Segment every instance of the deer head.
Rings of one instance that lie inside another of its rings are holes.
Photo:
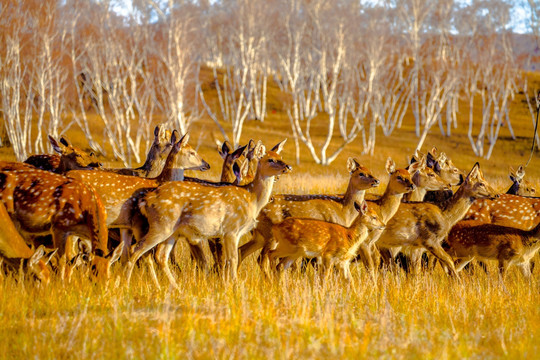
[[[93,254],[89,254],[90,265],[91,275],[94,280],[102,282],[107,281],[110,277],[111,270],[110,272],[111,265],[119,259],[122,253],[123,244],[121,244],[108,254],[104,254],[102,250],[96,249]]]
[[[426,159],[426,165],[434,170],[444,181],[450,185],[459,185],[464,181],[463,172],[457,168],[444,152],[438,153],[438,152],[435,146],[429,154],[428,152]]]
[[[359,164],[359,163],[355,158],[349,157],[347,163],[347,168],[351,176],[350,183],[357,189],[362,190],[371,188],[376,187],[380,184],[379,180],[375,178],[367,168]]]
[[[412,177],[414,184],[419,188],[429,191],[445,189],[449,189],[448,185],[440,176],[436,174],[434,170],[428,167],[426,163],[427,159],[425,155],[421,155],[421,156],[417,158],[417,161],[410,164],[408,170]]]
[[[512,193],[516,195],[525,196],[533,196],[536,194],[536,190],[532,184],[528,180],[524,180],[525,172],[521,164],[516,172],[511,166],[509,176],[513,183],[511,190],[515,190]],[[506,193],[511,193],[510,190]]]
[[[26,266],[28,274],[29,274],[44,284],[48,284],[50,280],[51,274],[49,267],[47,265],[52,257],[56,254],[56,250],[53,251],[46,255],[45,247],[41,244],[35,251],[33,255],[27,260]]]
[[[235,172],[239,169],[246,169],[246,173],[240,174],[241,176],[247,174],[247,169],[243,164],[248,162],[246,157],[247,151],[247,146],[241,147],[232,152],[232,147],[228,141],[225,141],[218,149],[219,154],[223,158],[224,162],[223,163],[221,181],[226,182],[232,183],[239,180]],[[235,164],[237,168],[235,169]]]
[[[177,134],[176,129],[171,137],[171,141],[174,145],[171,150],[169,156],[173,155],[178,154],[176,161],[177,164],[183,164],[183,170],[194,170],[205,171],[210,169],[210,165],[202,158],[192,146],[188,144],[189,138],[189,134],[186,133],[178,142],[176,142]]]
[[[413,182],[410,174],[408,170],[404,169],[398,169],[396,170],[394,161],[390,158],[388,158],[386,164],[386,170],[390,176],[390,180],[388,185],[387,192],[392,195],[397,194],[402,194],[407,193],[415,189],[415,186]]]
[[[48,138],[54,150],[61,155],[59,169],[58,167],[58,172],[66,172],[70,170],[83,169],[99,168],[103,165],[98,160],[94,153],[92,152],[88,154],[82,150],[70,144],[68,140],[63,136],[58,143],[53,137],[49,135]]]
[[[361,206],[355,201],[354,206],[359,213],[357,220],[361,222],[364,225],[370,230],[382,230],[386,227],[380,216],[375,209],[368,206],[366,202],[363,202]]]
[[[464,191],[464,195],[472,200],[476,199],[487,198],[493,199],[499,196],[497,192],[493,189],[485,179],[481,170],[478,161],[473,167],[469,173],[464,180],[463,184],[461,185],[460,190]]]

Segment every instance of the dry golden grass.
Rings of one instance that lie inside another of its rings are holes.
[[[505,280],[500,280],[492,264],[489,276],[480,271],[473,274],[463,273],[460,280],[449,279],[439,268],[433,273],[415,277],[381,272],[375,281],[369,278],[361,265],[352,265],[353,281],[350,285],[337,277],[321,286],[311,268],[305,273],[287,273],[280,282],[263,279],[252,255],[241,265],[238,283],[226,286],[213,274],[206,275],[196,272],[183,244],[178,251],[180,268],[176,270],[180,290],[168,289],[165,277],[161,278],[161,290],[152,284],[144,267],[136,270],[129,290],[124,283],[122,266],[116,263],[113,278],[108,285],[92,285],[82,273],[76,273],[71,283],[63,286],[56,279],[47,287],[39,288],[31,281],[18,282],[11,275],[0,281],[0,358],[112,358],[326,358],[330,357],[439,358],[534,358],[540,353],[540,309],[539,265],[535,269],[532,282],[528,282],[513,268]],[[264,123],[250,121],[245,124],[243,140],[261,138],[269,147],[289,136],[283,158],[295,167],[291,174],[282,176],[275,186],[275,193],[343,193],[347,184],[346,158],[353,155],[383,181],[382,185],[373,192],[382,193],[387,178],[383,162],[391,155],[401,167],[416,145],[411,117],[388,139],[379,134],[376,154],[372,156],[361,155],[362,146],[360,139],[349,146],[330,167],[316,166],[303,147],[301,165],[294,164],[294,149],[286,116],[280,107],[276,88],[270,88],[269,117]],[[521,98],[517,96],[512,105],[512,122],[519,140],[511,141],[503,128],[496,149],[490,161],[480,160],[486,176],[497,189],[505,190],[511,184],[507,177],[508,167],[526,162],[533,128]],[[450,138],[441,136],[435,127],[425,144],[429,148],[434,144],[447,153],[459,167],[467,171],[478,159],[473,156],[466,135],[466,120],[461,118],[459,127]],[[216,180],[222,166],[211,135],[216,130],[210,120],[203,119],[192,126],[190,141],[213,167],[209,172],[188,174]],[[539,183],[540,173],[538,154],[534,155],[526,177],[534,183]],[[87,143],[80,132],[72,128],[67,134],[73,143],[85,147]],[[14,159],[10,149],[0,149],[0,159]],[[111,159],[104,159],[107,165],[120,165]]]

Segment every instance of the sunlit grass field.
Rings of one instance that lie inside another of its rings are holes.
[[[17,275],[9,275],[0,280],[0,359],[43,358],[65,359],[96,358],[194,358],[327,358],[331,357],[372,358],[538,358],[540,351],[540,258],[529,283],[513,268],[505,279],[499,278],[494,264],[489,264],[489,275],[480,270],[472,273],[462,272],[459,279],[451,279],[440,269],[416,276],[380,271],[375,279],[370,278],[361,264],[352,264],[353,282],[347,283],[337,276],[321,285],[314,270],[286,273],[280,281],[263,277],[253,255],[241,265],[237,283],[224,284],[219,276],[197,272],[185,246],[181,242],[177,248],[178,267],[174,268],[180,289],[169,288],[166,278],[160,273],[161,289],[154,286],[144,265],[135,270],[130,287],[126,287],[121,264],[114,264],[113,277],[108,284],[92,284],[82,272],[76,272],[68,285],[54,279],[47,287],[40,287],[28,279],[21,281]],[[411,117],[388,139],[379,134],[374,156],[362,155],[361,139],[351,144],[329,168],[316,165],[302,145],[301,164],[295,164],[294,144],[285,113],[279,109],[275,89],[269,88],[269,109],[277,108],[264,123],[249,120],[244,127],[243,140],[261,138],[269,148],[288,136],[283,159],[294,167],[292,173],[281,176],[274,188],[274,193],[344,193],[347,183],[346,158],[352,155],[381,179],[381,186],[372,192],[382,193],[387,179],[384,168],[386,157],[393,157],[399,167],[404,167],[416,144]],[[479,160],[486,177],[497,190],[505,191],[510,186],[508,167],[526,163],[532,139],[533,125],[521,98],[517,97],[512,104],[512,122],[518,140],[511,140],[506,129],[502,128],[496,149],[490,161],[476,158],[470,149],[465,119],[450,137],[442,137],[435,126],[426,142],[425,152],[435,145],[466,172]],[[188,174],[216,180],[221,168],[221,160],[216,152],[212,134],[216,131],[210,119],[203,119],[192,125],[190,142],[213,167],[209,172]],[[536,152],[527,170],[527,179],[536,184],[540,183],[540,160]],[[85,148],[87,143],[80,132],[72,129],[66,134],[74,144]],[[0,159],[13,160],[11,149],[0,149]],[[113,159],[104,158],[105,166],[119,166]]]

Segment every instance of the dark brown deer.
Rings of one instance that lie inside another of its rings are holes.
[[[46,284],[50,281],[50,271],[47,265],[48,261],[54,252],[50,254],[46,258],[44,245],[40,245],[37,250],[33,251],[28,246],[17,230],[10,217],[4,205],[0,201],[0,254],[6,264],[13,270],[17,271],[22,266],[23,271],[39,280],[41,283]]]
[[[445,246],[446,251],[452,258],[457,259],[456,267],[456,271],[463,269],[468,263],[474,259],[485,260],[497,260],[499,263],[499,268],[501,275],[505,274],[507,269],[512,265],[518,265],[521,271],[526,278],[530,278],[531,274],[530,261],[540,248],[540,224],[528,231],[518,229],[510,227],[487,224],[476,221],[461,221],[453,227],[448,236]]]
[[[91,240],[93,254],[92,265],[93,273],[100,279],[107,279],[110,273],[110,266],[120,254],[120,249],[108,254],[107,247],[108,237],[105,222],[106,214],[103,205],[94,190],[82,182],[57,174],[46,171],[36,170],[20,170],[0,172],[0,193],[2,201],[15,224],[24,236],[46,235],[51,234],[54,247],[58,249],[58,254],[60,258],[60,267],[63,278],[66,270],[65,264],[75,256],[68,240],[69,236],[77,236]]]

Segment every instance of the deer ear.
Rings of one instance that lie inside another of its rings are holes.
[[[62,136],[60,139],[60,143],[67,147],[71,146],[71,145],[67,139],[66,138]]]
[[[240,167],[236,161],[233,165],[233,172],[239,184],[241,182],[242,178],[242,171]]]
[[[221,147],[218,147],[218,151],[221,157],[225,160],[225,159],[231,151],[232,147],[228,141],[226,139],[221,145]]]
[[[466,181],[467,181],[471,178],[475,178],[478,177],[479,169],[480,171],[480,166],[478,162],[477,161],[467,176],[465,180]]]
[[[50,135],[48,135],[48,137],[49,141],[52,146],[54,150],[55,151],[61,154],[62,152],[62,148],[60,144]]]
[[[523,167],[521,164],[518,169],[515,173],[515,174],[519,180],[523,179],[524,175],[525,177],[525,172]]]
[[[54,249],[54,250],[50,252],[47,256],[47,258],[45,262],[45,264],[48,264],[54,256],[57,253],[58,249]]]
[[[241,157],[246,149],[247,147],[247,145],[244,146],[239,148],[234,151],[231,155],[232,159],[235,160]]]
[[[358,165],[358,164],[354,158],[350,157],[349,157],[347,161],[347,168],[348,172],[352,173],[353,172],[357,169]]]
[[[287,139],[285,139],[279,143],[272,148],[271,151],[276,152],[278,154],[280,154],[283,149],[283,147]]]
[[[255,150],[255,145],[256,147],[255,141],[252,139],[250,139],[247,146],[248,151],[252,151]]]
[[[45,247],[42,245],[40,245],[35,251],[33,255],[29,258],[28,264],[30,265],[34,265],[38,263],[45,255]]]
[[[435,147],[437,146],[433,146],[431,152],[432,155],[435,156],[437,155],[438,151],[439,150]]]
[[[411,164],[410,164],[408,168],[408,171],[410,175],[413,175],[422,168],[420,163],[419,162],[415,162]]]
[[[154,134],[156,141],[159,137],[160,133],[160,127],[161,126],[157,125],[154,130]]]
[[[109,264],[113,264],[114,262],[118,261],[122,253],[123,248],[123,244],[121,242],[117,247],[106,256],[107,259],[109,259]]]
[[[256,145],[254,151],[254,156],[258,159],[262,158],[266,152],[266,150],[261,140],[259,140]]]
[[[364,200],[361,205],[356,202],[354,204],[355,209],[361,214],[359,215],[364,215],[367,211],[368,210],[368,206],[366,202]]]
[[[172,133],[170,140],[170,142],[172,145],[176,144],[176,141],[179,136],[179,132],[175,129]]]
[[[189,140],[189,133],[187,133],[182,136],[182,137],[179,141],[180,146],[183,147],[187,145]]]
[[[395,171],[395,163],[390,156],[387,160],[386,165],[386,171],[390,174],[394,173]]]

